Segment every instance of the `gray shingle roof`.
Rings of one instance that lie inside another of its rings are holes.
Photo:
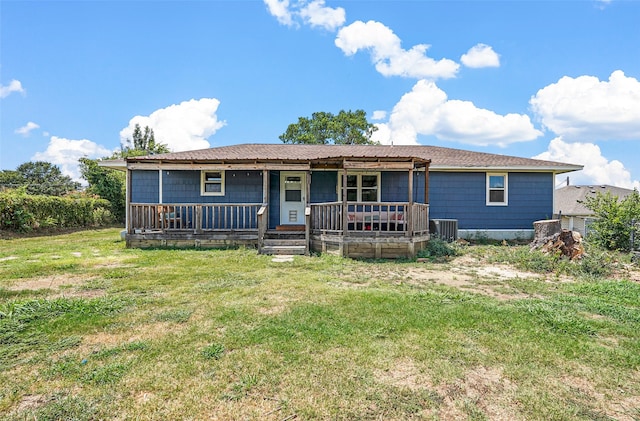
[[[286,144],[241,144],[198,150],[129,158],[127,162],[240,162],[244,161],[255,162],[277,161],[288,162],[314,162],[333,159],[353,159],[410,160],[431,161],[430,168],[434,170],[477,169],[488,168],[505,169],[549,170],[561,172],[580,170],[583,166],[577,165],[525,158],[433,146],[413,145],[308,145]]]
[[[589,215],[593,215],[593,211],[589,209],[582,203],[587,197],[594,196],[599,192],[605,194],[608,192],[619,199],[622,199],[631,194],[633,190],[607,185],[569,185],[555,190],[555,195],[554,214],[561,213],[567,216],[573,215],[575,216],[579,215],[584,216]]]

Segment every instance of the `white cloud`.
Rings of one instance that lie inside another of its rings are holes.
[[[350,56],[361,50],[369,50],[377,71],[385,76],[397,76],[433,79],[455,77],[460,65],[454,61],[447,59],[435,60],[425,55],[429,45],[419,44],[408,50],[402,49],[400,38],[389,28],[380,22],[372,21],[365,22],[357,21],[340,29],[334,44],[343,51],[345,55]]]
[[[312,27],[320,27],[332,31],[340,27],[345,23],[346,17],[345,10],[340,7],[336,8],[326,7],[324,0],[314,0],[300,10],[300,15],[306,23]]]
[[[111,155],[114,152],[89,140],[84,139],[80,140],[73,140],[52,136],[46,151],[37,153],[30,159],[34,161],[46,161],[59,166],[63,174],[69,176],[74,180],[82,182],[78,164],[78,159],[83,157],[94,158],[98,158]]]
[[[22,86],[21,82],[18,80],[13,79],[9,84],[10,85],[0,85],[0,98],[4,98],[14,92],[18,92],[23,94],[26,92]]]
[[[346,19],[345,9],[339,7],[335,8],[327,7],[324,0],[313,0],[309,2],[305,0],[300,0],[291,2],[288,0],[264,0],[268,10],[271,15],[277,18],[279,23],[288,26],[297,26],[299,21],[314,28],[318,27],[332,31],[343,25]]]
[[[482,146],[492,145],[503,146],[513,143],[533,140],[543,134],[534,128],[528,116],[519,114],[500,115],[488,110],[476,107],[472,102],[448,99],[446,93],[439,89],[433,81],[420,80],[414,86],[411,92],[405,94],[395,106],[387,124],[377,124],[379,130],[374,133],[373,139],[385,144],[417,144],[417,134],[435,136],[440,139]]]
[[[461,62],[467,67],[473,68],[494,67],[500,67],[500,62],[499,55],[493,50],[491,46],[480,43],[470,48],[467,53],[461,56]]]
[[[540,119],[543,125],[567,141],[614,140],[632,139],[640,141],[640,82],[632,77],[626,77],[622,71],[618,70],[611,74],[608,81],[601,81],[592,76],[581,76],[576,78],[562,77],[559,81],[540,90],[530,100],[532,109]]]
[[[290,26],[294,24],[291,12],[289,10],[289,0],[264,0],[269,12],[272,16],[276,17],[279,23],[288,26]]]
[[[372,112],[372,120],[382,120],[386,119],[387,115],[387,112],[383,110],[377,110]]]
[[[29,121],[25,126],[19,128],[14,131],[17,134],[19,134],[27,138],[30,134],[30,132],[40,127],[39,125],[33,122]]]
[[[131,146],[126,140],[131,138],[136,123],[143,127],[148,126],[154,130],[156,142],[164,143],[171,151],[180,151],[209,148],[210,144],[207,139],[227,123],[223,121],[219,121],[216,114],[220,101],[214,98],[203,98],[198,100],[194,99],[154,111],[148,116],[136,116],[131,119],[128,126],[121,130],[120,137],[122,146]]]
[[[596,7],[602,10],[606,8],[607,6],[611,4],[612,0],[595,0],[596,2]]]
[[[640,181],[631,179],[631,173],[624,167],[623,163],[617,160],[609,160],[602,155],[600,148],[596,144],[590,143],[569,143],[564,141],[561,137],[557,137],[550,142],[548,150],[532,158],[584,165],[584,169],[580,171],[568,174],[572,184],[602,185],[605,184],[628,188],[640,188]],[[567,174],[557,176],[562,179],[566,178]]]

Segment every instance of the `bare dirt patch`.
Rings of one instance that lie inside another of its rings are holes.
[[[157,340],[167,335],[178,333],[186,328],[187,324],[178,324],[167,322],[157,322],[159,323],[143,324],[131,330],[117,333],[104,331],[98,332],[91,335],[85,335],[82,340],[80,351],[89,352],[98,350],[104,347],[111,347],[133,342],[148,340]]]
[[[579,392],[580,395],[585,397],[584,404],[593,407],[597,411],[613,419],[620,421],[637,421],[640,409],[640,395],[625,396],[620,396],[622,391],[599,391],[587,378],[566,375],[561,378],[561,384],[570,389]]]
[[[32,410],[42,406],[46,404],[49,400],[45,395],[37,394],[32,395],[24,395],[14,411],[18,413],[27,410]]]
[[[374,372],[374,376],[378,382],[385,384],[402,388],[407,388],[411,390],[427,389],[431,390],[435,388],[427,376],[420,373],[419,369],[411,359],[401,359],[394,362],[391,369],[385,370],[377,370]]]
[[[517,387],[502,375],[502,370],[495,368],[478,367],[467,372],[464,377],[452,382],[438,386],[437,391],[444,398],[444,402],[439,411],[439,418],[443,420],[451,420],[466,419],[470,406],[482,412],[490,420],[517,420],[522,418],[518,416],[517,407],[517,400],[515,394]]]
[[[477,293],[501,300],[509,300],[530,298],[530,296],[515,290],[511,290],[507,283],[503,283],[499,282],[501,280],[517,278],[525,274],[533,279],[536,275],[523,272],[511,271],[496,267],[491,267],[483,268],[480,272],[474,269],[470,270],[464,267],[454,266],[444,270],[436,270],[417,267],[409,269],[408,274],[408,282],[419,285],[428,282],[460,289],[473,293]],[[498,281],[498,282],[486,283],[487,280]]]
[[[478,367],[468,371],[464,376],[453,381],[435,385],[427,373],[422,373],[413,361],[409,359],[401,359],[392,363],[389,370],[378,370],[374,372],[375,379],[381,383],[397,387],[413,390],[426,390],[434,392],[442,398],[442,403],[430,415],[442,420],[451,420],[468,419],[470,407],[475,411],[480,411],[490,420],[516,420],[520,419],[517,412],[516,385],[504,377],[500,369],[494,368]]]
[[[49,289],[53,290],[65,287],[81,285],[90,280],[95,279],[95,277],[84,275],[66,275],[62,276],[58,275],[53,275],[44,277],[32,278],[18,280],[9,286],[8,289],[16,291],[21,290],[32,290]]]

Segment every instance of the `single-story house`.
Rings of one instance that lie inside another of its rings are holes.
[[[532,238],[532,221],[553,217],[555,175],[579,169],[583,166],[432,146],[255,144],[240,144],[207,149],[128,158],[124,161],[104,161],[102,165],[127,170],[127,214],[126,237],[128,246],[197,246],[253,245],[262,253],[302,253],[335,251],[345,256],[379,258],[412,257],[425,246],[431,235],[494,238]]]
[[[633,190],[607,185],[567,185],[556,190],[555,193],[554,217],[560,219],[562,228],[579,232],[585,237],[588,233],[590,222],[594,220],[594,212],[586,207],[584,203],[588,197],[594,196],[598,193],[605,194],[609,193],[620,200],[633,193]]]

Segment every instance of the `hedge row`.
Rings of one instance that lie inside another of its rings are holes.
[[[0,192],[0,229],[23,232],[41,228],[48,228],[87,227],[107,225],[111,223],[113,219],[110,210],[110,204],[108,200],[87,197],[77,198],[36,195],[29,195],[19,191]]]

